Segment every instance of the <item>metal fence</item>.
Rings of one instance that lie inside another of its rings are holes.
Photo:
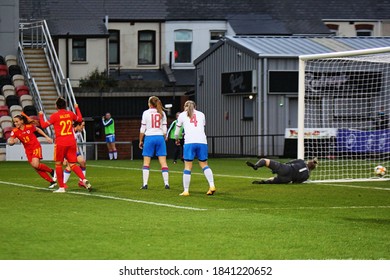
[[[234,157],[257,156],[282,156],[284,153],[284,134],[269,134],[267,135],[241,135],[219,136],[208,136],[209,154],[210,157]]]

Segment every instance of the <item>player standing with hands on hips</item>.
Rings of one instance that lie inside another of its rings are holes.
[[[216,190],[214,183],[213,173],[208,164],[208,149],[207,138],[204,130],[205,124],[205,115],[200,111],[196,110],[196,103],[190,100],[185,102],[184,107],[184,111],[180,114],[176,125],[175,136],[176,141],[179,143],[179,137],[180,129],[183,128],[185,132],[184,137],[184,149],[183,156],[184,160],[183,183],[184,191],[179,195],[184,196],[189,196],[189,189],[191,178],[191,172],[193,164],[193,160],[197,157],[200,165],[209,184],[209,189],[206,194],[209,195],[213,195]]]
[[[148,189],[148,184],[150,164],[152,158],[155,154],[158,158],[161,168],[165,189],[170,189],[169,182],[169,172],[166,160],[167,152],[165,140],[167,131],[167,118],[163,108],[161,100],[155,96],[151,96],[148,101],[149,109],[143,112],[141,123],[139,138],[139,148],[143,150],[142,154],[144,159],[142,172],[143,176],[143,184],[141,189]]]
[[[76,164],[77,160],[77,144],[74,133],[73,122],[82,122],[82,116],[77,104],[74,105],[76,112],[76,114],[66,109],[66,100],[60,96],[56,101],[57,112],[52,114],[47,122],[44,120],[44,116],[42,111],[39,112],[40,125],[44,129],[51,125],[53,125],[55,133],[55,142],[54,153],[55,169],[57,177],[57,182],[59,185],[59,189],[53,192],[60,193],[65,193],[67,186],[64,182],[63,168],[62,165],[65,159],[67,160],[72,170],[83,182],[86,188],[90,191],[92,190],[92,186],[85,177],[80,167]]]

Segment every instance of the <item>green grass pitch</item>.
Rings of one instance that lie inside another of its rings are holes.
[[[78,187],[75,175],[70,177],[68,194],[55,194],[47,189],[47,183],[37,175],[27,162],[0,162],[0,259],[5,260],[256,260],[317,260],[334,259],[373,260],[390,259],[390,182],[315,183],[276,185],[252,185],[251,181],[261,178],[269,178],[272,174],[265,168],[255,171],[245,165],[246,159],[209,159],[209,165],[213,170],[217,191],[214,196],[207,196],[208,185],[198,165],[194,164],[189,197],[181,197],[183,163],[169,165],[171,190],[165,190],[157,159],[152,161],[148,190],[140,190],[142,183],[142,160],[88,161],[87,176],[95,190],[90,193]]]

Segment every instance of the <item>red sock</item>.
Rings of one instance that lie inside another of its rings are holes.
[[[49,176],[47,172],[39,170],[40,169],[36,169],[36,172],[44,179],[49,182],[53,181],[51,180],[53,179]]]
[[[75,164],[71,165],[71,168],[74,173],[82,180],[86,179],[85,178],[84,174],[83,174],[82,170],[79,165]]]
[[[51,173],[52,169],[53,168],[51,168],[46,165],[42,163],[41,162],[38,166],[37,170],[38,168],[38,170],[46,172]]]
[[[63,179],[63,172],[62,165],[60,164],[58,165],[56,165],[55,168],[56,173],[57,177],[57,183],[60,185],[58,186],[62,188],[66,188],[68,187],[64,184]]]

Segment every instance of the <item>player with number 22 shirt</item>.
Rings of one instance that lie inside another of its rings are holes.
[[[74,135],[73,122],[82,122],[82,116],[77,104],[75,106],[76,114],[66,109],[66,100],[60,97],[56,101],[57,112],[53,113],[47,121],[44,120],[43,112],[39,112],[40,124],[43,129],[51,125],[53,125],[55,133],[55,148],[54,153],[55,169],[57,177],[57,181],[59,185],[59,189],[54,192],[63,193],[66,191],[67,186],[64,182],[62,164],[65,159],[68,161],[72,171],[81,179],[88,190],[91,191],[92,187],[88,180],[85,177],[80,167],[76,164],[77,160],[77,143]]]

